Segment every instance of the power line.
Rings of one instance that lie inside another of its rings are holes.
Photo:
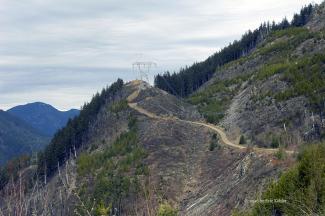
[[[157,64],[154,62],[135,62],[132,64],[133,70],[134,73],[137,69],[138,74],[139,72],[140,78],[140,79],[149,83],[149,78],[148,76],[150,71],[152,67],[157,67]]]

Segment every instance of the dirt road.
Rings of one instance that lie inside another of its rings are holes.
[[[127,99],[129,107],[150,118],[164,120],[175,120],[184,122],[195,125],[206,127],[218,133],[221,140],[222,144],[235,148],[243,150],[247,149],[248,147],[231,142],[228,138],[225,132],[221,127],[203,122],[199,122],[184,120],[180,119],[176,117],[171,117],[159,116],[139,106],[138,105],[137,103],[133,103],[132,101],[137,98],[141,90],[139,89],[138,89],[130,95]],[[252,150],[256,152],[271,154],[278,152],[279,150],[278,148],[274,149],[253,147]],[[293,151],[286,150],[284,151],[288,154],[292,154],[295,152]]]

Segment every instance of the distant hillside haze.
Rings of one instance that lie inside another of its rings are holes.
[[[33,152],[37,152],[48,144],[50,139],[44,135],[42,135],[35,129],[34,129],[29,125],[23,121],[7,112],[0,110],[0,165],[3,164],[10,159],[17,156],[25,154],[29,154]]]
[[[54,135],[56,131],[64,127],[69,119],[79,115],[79,110],[75,109],[72,109],[68,111],[60,111],[55,108],[51,105],[40,102],[34,102],[36,103],[31,103],[24,105],[20,105],[12,108],[7,111],[8,113],[21,119],[28,124],[43,134],[50,137]]]

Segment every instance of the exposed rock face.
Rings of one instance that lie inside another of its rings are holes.
[[[306,53],[311,54],[322,54],[324,51],[325,47],[325,43],[324,39],[317,40],[315,39],[309,39],[304,42],[298,47],[294,53],[294,55],[300,56],[300,57],[306,54]]]
[[[312,18],[308,24],[307,25],[308,28],[314,31],[324,30],[325,28],[325,4],[324,2],[318,7],[317,7],[315,12],[314,13]]]

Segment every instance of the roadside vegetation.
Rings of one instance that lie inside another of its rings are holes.
[[[278,180],[274,180],[267,188],[266,190],[253,206],[249,212],[236,212],[232,215],[252,216],[271,215],[324,215],[325,213],[325,143],[320,144],[316,144],[308,146],[299,154],[297,164],[293,167],[284,173],[282,175]]]

